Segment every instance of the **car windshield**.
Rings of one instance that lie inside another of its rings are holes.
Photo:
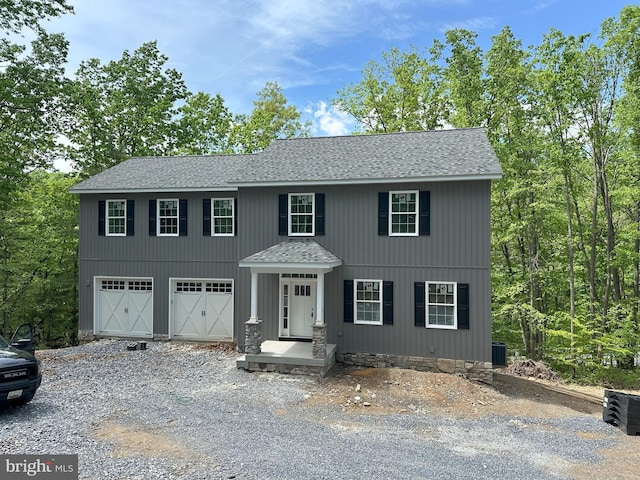
[[[0,348],[4,348],[8,347],[8,345],[7,343],[1,335],[0,336]]]

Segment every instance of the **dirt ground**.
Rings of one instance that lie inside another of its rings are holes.
[[[511,376],[497,370],[492,386],[451,375],[400,369],[377,369],[337,370],[328,378],[319,380],[307,401],[311,405],[332,405],[345,412],[378,414],[403,413],[424,413],[454,418],[475,418],[491,415],[512,416],[515,423],[522,417],[537,418],[556,418],[580,414],[591,415],[601,418],[604,388],[561,385],[557,383]],[[612,471],[616,479],[637,479],[640,475],[640,436],[629,436],[620,431],[620,441],[614,448],[599,452],[605,460],[599,464],[573,468],[571,475],[577,479],[593,479],[612,478]],[[640,391],[626,391],[633,394],[640,395]]]

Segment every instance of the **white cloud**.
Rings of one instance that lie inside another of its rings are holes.
[[[440,32],[445,32],[452,29],[464,29],[476,32],[493,29],[498,23],[496,19],[492,17],[475,17],[477,18],[472,18],[461,21],[443,24],[440,28]]]
[[[313,117],[312,121],[313,125],[314,135],[323,136],[343,136],[351,133],[355,124],[354,119],[345,112],[338,109],[333,106],[329,105],[324,101],[320,101],[307,107],[304,111]]]

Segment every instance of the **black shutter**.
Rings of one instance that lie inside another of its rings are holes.
[[[426,327],[426,316],[425,303],[426,299],[425,294],[425,282],[415,282],[414,287],[415,298],[414,300],[415,322],[415,326],[422,327]]]
[[[149,200],[149,236],[157,236],[156,223],[157,220],[156,215],[156,201],[156,199]]]
[[[179,199],[179,236],[187,236],[187,199]]]
[[[234,220],[233,218],[234,224],[233,230],[234,232],[234,236],[237,236],[238,224],[238,199],[234,197]]]
[[[457,286],[457,325],[458,329],[469,329],[469,284],[459,283]]]
[[[383,281],[383,324],[388,325],[393,325],[393,281]]]
[[[134,236],[134,215],[135,207],[134,200],[127,200],[127,207],[126,230],[126,236]]]
[[[353,287],[354,283],[353,280],[344,280],[344,322],[349,323],[353,323],[354,321],[353,314],[354,316],[354,296]]]
[[[419,191],[419,235],[430,235],[430,191]]]
[[[203,201],[203,236],[211,236],[211,199],[205,198]]]
[[[279,236],[288,236],[288,194],[279,194]]]
[[[98,202],[98,223],[99,221],[98,230],[98,236],[105,236],[106,209],[106,203],[103,199]]]
[[[389,204],[389,192],[379,192],[378,197],[379,197],[378,220],[378,235],[387,236],[389,232],[388,226]]]
[[[322,236],[325,234],[325,193],[315,193],[315,200],[316,203],[315,208],[315,223],[316,221],[315,230],[315,235]]]

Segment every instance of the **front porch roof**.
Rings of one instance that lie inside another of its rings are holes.
[[[342,260],[312,239],[305,238],[303,239],[290,239],[249,256],[239,262],[239,267],[250,267],[252,272],[261,273],[279,273],[313,271],[320,273],[326,273],[331,271],[336,267],[342,265]]]

